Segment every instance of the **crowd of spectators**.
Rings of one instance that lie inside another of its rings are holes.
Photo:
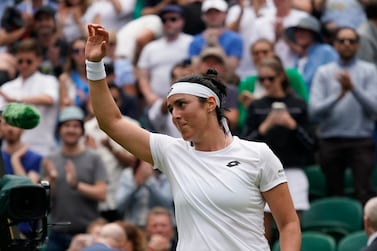
[[[377,188],[372,186],[373,169],[376,169],[377,67],[377,0],[86,0],[1,0],[0,5],[0,108],[10,102],[21,102],[35,106],[41,114],[41,122],[35,129],[25,130],[14,128],[1,119],[2,156],[8,174],[27,175],[35,183],[44,178],[49,179],[52,185],[52,221],[73,221],[69,228],[51,230],[47,250],[96,250],[90,246],[94,239],[115,250],[175,250],[173,192],[164,174],[136,158],[101,131],[92,111],[85,66],[85,46],[88,23],[98,23],[111,31],[105,61],[106,72],[110,90],[123,115],[137,125],[152,131],[180,137],[171,121],[165,99],[172,82],[190,73],[205,73],[208,68],[214,68],[229,88],[226,101],[228,124],[234,136],[266,142],[280,159],[289,174],[290,189],[298,212],[310,207],[308,181],[303,171],[307,165],[319,165],[327,178],[328,196],[344,196],[344,173],[347,168],[351,168],[355,184],[355,198],[363,204],[377,194]],[[95,238],[89,231],[91,223],[103,218],[102,225],[110,223]],[[128,239],[109,236],[108,232],[127,233]],[[269,212],[266,207],[266,220]]]

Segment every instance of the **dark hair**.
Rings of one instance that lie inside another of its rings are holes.
[[[112,81],[108,83],[108,88],[111,90],[116,90],[118,92],[121,99],[121,102],[123,102],[125,94],[122,88],[117,85],[116,85],[114,81]]]
[[[340,26],[342,27],[338,27],[335,32],[334,34],[334,38],[337,39],[340,32],[344,30],[350,30],[354,33],[356,37],[355,37],[358,42],[360,38],[360,37],[358,33],[354,28],[347,26]]]
[[[111,89],[115,89],[120,93],[122,94],[123,93],[123,89],[117,85],[116,85],[114,81],[110,81],[108,84],[108,88]]]
[[[273,70],[278,74],[280,74],[283,76],[283,80],[281,84],[284,91],[284,92],[288,93],[289,91],[290,83],[289,85],[289,80],[285,72],[285,70],[281,60],[278,56],[273,56],[275,57],[270,57],[262,59],[259,65],[259,68],[266,67],[267,67]]]
[[[187,58],[189,59],[185,59],[175,64],[172,68],[170,72],[170,78],[173,79],[174,79],[174,70],[176,70],[178,68],[186,68],[190,66],[191,66],[191,59]]]
[[[24,20],[23,20],[21,11],[19,10],[14,6],[9,6],[7,7],[6,7],[1,18],[1,26],[8,32],[10,32],[21,28],[25,26]]]
[[[75,39],[70,43],[68,50],[68,53],[69,57],[68,57],[64,66],[64,71],[66,72],[70,72],[75,69],[76,69],[77,66],[75,62],[72,57],[73,53],[73,47],[76,42],[80,41],[84,41],[86,43],[87,38],[83,36],[80,37]]]
[[[377,0],[368,0],[364,5],[364,10],[368,19],[377,19]]]
[[[61,122],[57,123],[57,125],[55,129],[55,133],[56,137],[60,138],[60,130],[63,124],[64,124],[69,121],[63,121],[65,122]],[[84,121],[81,121],[77,120],[80,122],[80,126],[82,130],[82,136],[86,135],[85,134],[85,130]]]
[[[226,110],[224,107],[224,100],[226,96],[227,93],[226,86],[220,78],[218,78],[218,74],[216,70],[209,68],[205,74],[195,74],[183,77],[174,83],[180,82],[184,82],[195,83],[203,85],[207,87],[213,91],[218,97],[220,101],[219,107],[216,107],[216,113],[218,122],[221,127],[223,127],[222,123],[221,122],[222,118],[226,116],[224,114]],[[199,101],[203,103],[207,102],[206,98],[199,97]],[[223,129],[225,133],[225,128],[223,128]]]

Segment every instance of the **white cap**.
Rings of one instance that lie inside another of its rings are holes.
[[[222,12],[226,12],[228,8],[228,6],[227,2],[224,1],[226,0],[205,0],[202,5],[202,12],[204,12],[204,13],[211,9],[215,9]]]

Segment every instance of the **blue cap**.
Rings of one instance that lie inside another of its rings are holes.
[[[159,15],[161,17],[165,14],[169,12],[176,13],[182,16],[183,16],[183,10],[179,5],[169,4],[167,5],[166,5],[160,10]]]
[[[79,107],[75,106],[70,106],[65,108],[60,112],[58,121],[59,123],[59,124],[67,121],[74,120],[83,121],[84,119],[84,112]]]

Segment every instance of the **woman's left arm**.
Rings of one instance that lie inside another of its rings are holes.
[[[267,191],[262,193],[271,210],[273,216],[277,225],[279,231],[280,241],[280,251],[299,251],[301,246],[301,232],[299,219],[297,214],[294,208],[291,196],[288,187],[288,183],[282,183]]]

